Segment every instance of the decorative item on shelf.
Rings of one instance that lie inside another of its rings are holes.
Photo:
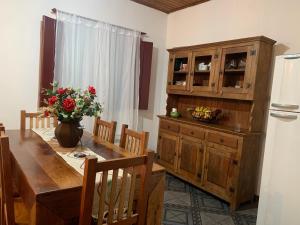
[[[187,71],[187,64],[181,64],[180,71]]]
[[[238,80],[240,81],[236,81],[235,89],[236,88],[242,88],[243,87],[242,82],[243,81]]]
[[[212,69],[211,68],[211,61],[208,65],[208,70]]]
[[[49,113],[57,117],[60,123],[55,129],[55,136],[57,140],[62,147],[75,147],[80,140],[83,134],[83,127],[81,127],[80,122],[84,116],[99,116],[103,109],[100,103],[96,102],[96,91],[93,86],[89,86],[87,90],[82,91],[81,89],[74,89],[70,87],[68,88],[58,87],[58,83],[54,82],[52,85],[53,89],[42,90],[46,97],[48,98],[43,100],[47,106],[43,108],[44,115],[49,117]]]
[[[209,65],[207,65],[203,62],[202,62],[198,64],[198,71],[205,71],[209,70]]]
[[[177,108],[172,108],[171,113],[170,111],[170,116],[176,118],[180,117],[180,114],[177,110]]]
[[[246,58],[242,58],[242,60],[241,58],[238,64],[238,68],[241,69],[245,69],[246,65]]]
[[[175,60],[174,69],[174,71],[180,71],[182,63],[179,61]]]
[[[189,108],[189,109],[187,110],[192,111],[192,115],[193,119],[198,120],[204,122],[208,122],[212,123],[216,122],[221,119],[222,114],[222,110],[220,109],[212,109],[207,107],[199,106],[194,109]]]
[[[226,63],[225,68],[228,69],[236,69],[238,66],[236,59],[232,59]]]
[[[175,85],[179,85],[184,86],[186,85],[186,81],[177,81],[176,80]]]

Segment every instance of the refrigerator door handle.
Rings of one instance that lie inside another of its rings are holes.
[[[284,57],[284,59],[289,59],[287,60],[294,59],[300,59],[300,56],[288,56]]]
[[[270,113],[271,116],[274,117],[278,118],[287,119],[293,120],[297,119],[297,115],[290,115],[275,113]]]
[[[294,110],[299,109],[299,105],[286,104],[272,103],[271,105],[272,107],[281,108],[289,109]]]

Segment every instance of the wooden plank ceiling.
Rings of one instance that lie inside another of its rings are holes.
[[[203,3],[210,0],[130,0],[138,3],[161,11],[166,13],[170,13],[185,8],[202,3]]]

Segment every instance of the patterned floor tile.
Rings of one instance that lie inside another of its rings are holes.
[[[229,205],[225,202],[201,190],[196,187],[185,182],[169,174],[166,177],[166,182],[164,204],[163,225],[256,225],[257,207],[244,208],[231,214],[229,210]]]
[[[205,212],[201,212],[201,216],[202,222],[204,225],[235,225],[233,219],[228,215],[223,215],[211,213]]]
[[[165,191],[164,196],[164,202],[165,204],[169,204],[180,205],[190,207],[191,205],[191,203],[190,194],[185,192],[166,191]]]
[[[171,206],[167,206],[165,205],[164,211],[163,224],[170,225],[193,225],[193,221],[191,212],[190,208],[181,207]]]

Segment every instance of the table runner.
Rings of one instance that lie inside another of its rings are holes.
[[[69,165],[73,168],[79,173],[83,176],[84,174],[84,164],[85,158],[78,158],[73,155],[80,152],[87,155],[91,155],[97,157],[98,161],[102,161],[107,160],[100,156],[88,148],[80,145],[78,145],[74,148],[64,148],[59,146],[58,142],[55,137],[54,132],[55,128],[33,128],[32,130],[37,134],[46,142],[53,148],[55,148],[55,152]],[[97,173],[96,175],[95,186],[93,206],[93,212],[92,216],[95,218],[98,218],[99,200],[99,193],[98,189],[100,185],[102,173]],[[108,184],[108,190],[112,189],[111,188],[111,183],[112,179],[113,171],[109,171],[107,180]],[[122,177],[124,171],[120,169],[117,176]],[[119,189],[121,184],[121,177],[117,183],[117,189]],[[126,192],[128,192],[129,188],[128,184],[130,184],[130,180],[127,182]],[[109,196],[110,191],[108,191]],[[116,205],[118,203],[116,200]],[[130,179],[130,176],[128,178]]]

